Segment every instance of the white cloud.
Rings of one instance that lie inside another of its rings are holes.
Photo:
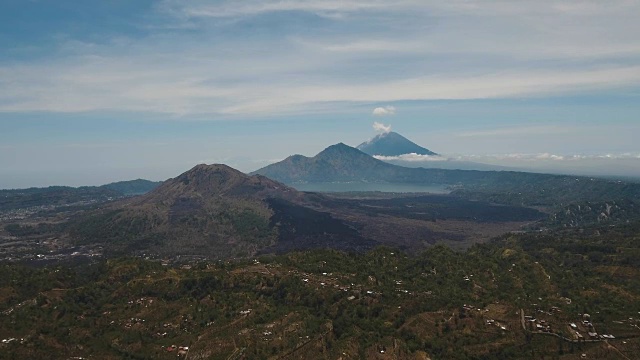
[[[391,125],[386,125],[382,123],[378,122],[374,122],[373,125],[372,124],[374,130],[380,132],[387,133],[391,131]]]
[[[372,114],[375,116],[386,116],[395,115],[396,110],[395,107],[391,106],[387,106],[383,107],[377,107],[373,110]]]
[[[172,0],[173,1],[165,1],[164,7],[172,10],[188,17],[232,18],[252,16],[266,13],[296,11],[309,12],[329,16],[334,16],[337,14],[379,9],[385,9],[393,6],[395,4],[384,1],[364,1],[342,0],[295,0],[275,1],[255,0],[233,1],[220,1],[213,4],[207,1],[191,1],[186,4],[184,2]],[[402,5],[401,1],[396,5]]]
[[[489,99],[555,95],[565,93],[577,93],[593,90],[615,89],[640,84],[640,65],[606,69],[585,69],[581,70],[508,72],[487,75],[451,76],[441,75],[388,81],[375,84],[362,84],[357,81],[349,84],[340,84],[334,81],[311,85],[304,79],[295,82],[283,81],[274,73],[266,77],[270,82],[264,82],[257,73],[255,82],[245,78],[249,74],[241,74],[240,67],[220,59],[206,61],[177,59],[169,61],[174,66],[170,71],[167,64],[159,64],[145,56],[146,64],[138,64],[118,57],[47,65],[0,66],[0,75],[10,86],[0,85],[0,112],[46,111],[51,112],[81,112],[103,110],[145,112],[179,115],[217,114],[228,115],[274,115],[290,113],[308,113],[324,111],[323,107],[336,111],[336,103],[359,103],[377,101]],[[225,63],[226,69],[243,79],[236,83],[225,84],[224,75],[214,69],[216,63]],[[381,107],[373,110],[375,116],[393,115],[396,110],[392,107]],[[205,74],[214,74],[212,79]]]
[[[304,39],[293,39],[298,43],[314,51],[321,51],[352,54],[365,53],[387,52],[423,53],[425,49],[423,43],[412,41],[404,41],[396,39],[369,39],[337,42],[328,42],[326,43],[311,41]]]
[[[496,169],[544,173],[567,174],[591,176],[623,176],[640,177],[640,153],[594,154],[590,155],[576,154],[529,153],[507,153],[503,154],[475,155],[456,155],[434,156],[411,154],[396,156],[375,156],[378,160],[389,161],[403,161],[408,166],[421,167],[462,168],[486,170],[492,166]]]
[[[88,44],[65,37],[49,57],[0,62],[0,112],[62,112],[115,111],[162,113],[177,117],[266,116],[299,113],[343,112],[363,104],[402,101],[518,98],[578,94],[591,91],[624,91],[640,86],[640,42],[635,34],[640,33],[640,1],[586,2],[563,4],[547,1],[451,1],[405,0],[401,1],[321,0],[237,1],[221,0],[216,2],[166,0],[155,9],[168,18],[169,28],[154,30],[152,24],[143,24],[149,35]],[[252,22],[256,15],[266,16],[289,11],[297,11],[320,15],[323,19],[301,29],[296,16]],[[395,113],[392,107],[374,109],[374,115],[389,115]]]
[[[411,162],[433,162],[450,161],[451,159],[442,156],[436,155],[422,155],[415,153],[411,153],[409,154],[404,154],[397,156],[388,156],[374,155],[374,158],[384,161],[393,161],[395,160]]]
[[[375,158],[385,161],[429,162],[450,161],[464,161],[493,163],[510,162],[531,163],[536,162],[540,163],[545,162],[576,162],[592,160],[636,160],[640,159],[640,153],[598,154],[593,155],[575,154],[530,153],[518,153],[496,154],[476,155],[472,154],[468,155],[421,155],[414,153],[395,156],[384,156],[376,155]]]
[[[528,162],[573,162],[585,160],[633,160],[640,159],[640,154],[627,153],[611,154],[593,154],[589,155],[583,154],[564,154],[542,153],[511,153],[507,154],[472,155],[456,155],[451,158],[456,160],[477,161],[485,161],[489,162],[502,161],[511,161],[509,160]]]

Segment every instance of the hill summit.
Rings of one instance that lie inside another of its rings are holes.
[[[307,157],[300,155],[293,155],[280,162],[269,165],[256,171],[251,174],[261,174],[275,180],[289,184],[299,182],[321,182],[350,181],[385,180],[384,175],[396,168],[404,169],[376,159],[355,148],[339,143],[328,147],[313,157]]]
[[[418,145],[401,135],[395,132],[386,132],[376,136],[372,139],[359,145],[357,148],[363,152],[372,156],[376,155],[387,156],[396,156],[414,153],[420,155],[439,155],[436,153]]]
[[[375,243],[360,236],[355,229],[328,214],[315,209],[308,195],[261,175],[250,176],[228,166],[219,164],[209,165],[201,164],[174,178],[168,180],[147,194],[113,203],[109,206],[92,212],[71,226],[69,235],[77,245],[100,244],[114,254],[154,254],[162,256],[184,255],[189,256],[203,256],[220,259],[253,256],[262,252],[280,252],[317,247],[330,247],[349,250],[374,247]]]
[[[222,199],[244,199],[261,200],[272,197],[279,197],[291,199],[299,195],[295,190],[263,176],[249,176],[235,169],[223,164],[216,164],[210,165],[200,164],[175,178],[168,180],[151,192],[140,199],[140,203],[155,203],[171,201],[180,198],[188,198],[197,199],[201,202],[218,202]]]

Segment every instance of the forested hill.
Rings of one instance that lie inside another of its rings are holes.
[[[68,205],[83,202],[100,202],[115,198],[127,196],[143,194],[148,192],[158,186],[161,182],[156,182],[140,179],[137,180],[116,182],[100,186],[84,186],[80,187],[58,186],[53,186],[41,188],[14,189],[0,190],[0,211],[6,211],[15,209],[45,206],[53,206]]]
[[[0,340],[0,359],[76,358],[126,359],[176,359],[177,354],[188,359],[268,359],[281,358],[316,359],[320,353],[327,359],[557,359],[636,359],[640,346],[640,301],[640,264],[638,235],[640,228],[637,224],[611,228],[607,226],[593,233],[570,230],[557,234],[508,234],[489,244],[477,245],[461,253],[439,245],[411,257],[395,249],[379,248],[360,255],[324,249],[235,261],[174,263],[127,258],[94,261],[84,266],[23,267],[15,263],[0,264]]]

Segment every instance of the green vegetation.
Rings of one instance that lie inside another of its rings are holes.
[[[114,198],[142,194],[149,192],[160,184],[159,182],[154,182],[138,179],[139,180],[117,182],[101,186],[85,186],[81,187],[53,186],[42,188],[35,188],[8,190],[0,190],[0,212],[35,207],[49,207],[64,206],[87,203],[103,202]]]
[[[36,207],[50,207],[61,206],[85,202],[90,202],[105,201],[109,198],[121,196],[121,194],[112,190],[96,187],[84,187],[76,188],[68,187],[54,186],[46,188],[35,188],[16,190],[0,190],[0,211],[7,211],[17,209]]]
[[[74,267],[59,265],[39,269],[15,264],[0,264],[0,339],[17,338],[10,344],[0,344],[0,358],[65,358],[76,356],[99,358],[174,358],[179,350],[169,346],[188,346],[189,358],[239,358],[262,359],[288,357],[368,359],[390,355],[402,359],[520,359],[541,358],[576,359],[584,352],[592,358],[632,358],[640,348],[640,329],[636,329],[640,302],[640,224],[536,234],[508,235],[459,253],[438,245],[414,257],[383,246],[363,254],[319,250],[264,256],[251,260],[170,264],[134,258],[113,259]],[[591,321],[601,334],[614,334],[617,339],[606,342],[571,341],[570,323],[579,322],[583,313],[591,314]],[[550,322],[550,332],[566,340],[522,327],[520,310]],[[264,224],[250,213],[244,213],[236,226],[243,231],[259,231]]]
[[[617,201],[591,202],[583,202],[566,206],[548,218],[542,225],[549,227],[570,227],[575,228],[600,224],[617,225],[637,221],[640,217],[640,203],[630,200],[619,200]]]
[[[107,184],[100,187],[103,188],[115,191],[123,195],[127,196],[144,194],[149,192],[159,186],[162,182],[155,182],[143,179],[135,179],[137,180],[123,181]]]
[[[25,225],[14,223],[10,223],[5,226],[4,229],[9,235],[14,236],[28,236],[41,235],[49,233],[55,231],[60,231],[61,226],[56,224],[40,223],[36,225]]]
[[[618,201],[640,201],[640,184],[636,183],[594,178],[558,175],[537,174],[514,172],[476,172],[480,174],[485,174],[485,180],[465,182],[461,182],[462,188],[452,192],[453,195],[476,200],[480,200],[503,204],[509,204],[525,206],[540,206],[558,209],[572,204],[588,202],[596,203]]]

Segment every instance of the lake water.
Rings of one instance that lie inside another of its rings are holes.
[[[336,182],[331,182],[327,183],[306,183],[292,184],[291,186],[300,191],[319,192],[368,192],[372,191],[406,193],[421,193],[444,194],[450,193],[450,190],[446,189],[447,185],[430,185],[408,184],[378,183],[370,183],[348,182],[344,183]]]

